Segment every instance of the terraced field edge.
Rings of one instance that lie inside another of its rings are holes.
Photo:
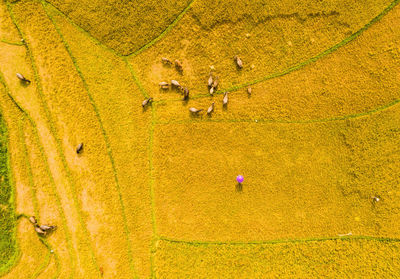
[[[0,114],[0,228],[1,232],[0,237],[0,276],[8,272],[19,259],[20,252],[19,252],[16,240],[16,224],[17,220],[15,210],[14,182],[11,171],[10,162],[10,156],[8,150],[8,139],[9,141],[7,125],[4,120],[1,111]]]

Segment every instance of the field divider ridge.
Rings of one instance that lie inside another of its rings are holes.
[[[153,152],[154,133],[156,117],[156,109],[155,105],[151,104],[151,122],[149,126],[149,138],[148,149],[149,171],[149,183],[151,202],[151,219],[153,235],[152,239],[152,243],[150,249],[150,258],[151,274],[151,278],[155,278],[154,269],[154,254],[156,250],[156,244],[159,238],[158,237],[156,221],[155,212],[155,202],[154,179]],[[147,92],[144,88],[141,82],[136,75],[129,61],[125,56],[124,60],[131,74],[133,80],[138,87],[142,94],[146,98],[150,98]]]
[[[400,238],[378,237],[363,235],[355,235],[353,236],[344,236],[324,237],[291,239],[283,239],[260,241],[237,242],[235,241],[230,242],[210,241],[195,241],[197,240],[189,241],[169,238],[161,236],[160,235],[159,240],[176,243],[180,243],[190,245],[206,245],[204,246],[211,245],[266,245],[270,244],[293,243],[300,243],[318,241],[341,240],[347,241],[356,240],[366,240],[384,242],[400,242]]]
[[[291,124],[302,124],[319,123],[337,121],[341,121],[349,119],[354,119],[359,118],[383,111],[400,103],[400,99],[397,99],[388,104],[385,105],[366,112],[364,112],[337,117],[317,119],[301,120],[290,120],[268,119],[261,119],[257,118],[253,119],[210,119],[212,118],[198,120],[194,119],[171,121],[159,121],[154,124],[157,125],[181,124],[194,123],[243,123],[266,124],[270,123]]]

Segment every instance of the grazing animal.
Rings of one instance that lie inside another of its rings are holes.
[[[38,225],[35,225],[35,229],[36,233],[37,233],[42,236],[45,236],[46,234],[46,232],[41,229]]]
[[[142,103],[142,107],[144,107],[149,104],[153,101],[153,98],[151,97],[147,99],[145,99]]]
[[[208,80],[208,87],[211,88],[213,83],[213,78],[211,73]]]
[[[83,143],[81,143],[77,146],[76,151],[76,153],[79,154],[83,151]]]
[[[172,65],[172,63],[168,58],[162,57],[161,59],[163,64],[170,66]]]
[[[178,71],[178,72],[182,73],[183,72],[183,68],[182,64],[179,60],[175,60],[175,66]]]
[[[57,226],[41,225],[38,227],[43,231],[45,232],[49,231],[53,231],[57,229]]]
[[[215,90],[217,88],[219,83],[219,79],[218,76],[216,76],[212,84],[212,86]]]
[[[35,216],[30,216],[29,218],[30,224],[31,222],[34,226],[35,225],[37,224],[37,220]]]
[[[104,276],[104,271],[103,267],[99,267],[99,270],[102,277]]]
[[[212,80],[211,87],[209,92],[212,96],[214,92],[218,86],[219,80],[217,75],[213,81]]]
[[[214,108],[214,103],[215,105],[214,101],[209,108],[207,110],[207,114],[209,115],[213,112]]]
[[[223,100],[223,104],[224,106],[228,104],[228,92],[225,92],[224,95]]]
[[[175,80],[171,80],[171,85],[177,88],[181,88],[182,87],[179,83],[179,82]]]
[[[30,84],[31,82],[31,81],[25,78],[22,74],[18,73],[16,75],[18,78],[19,79],[23,82]]]
[[[161,89],[168,89],[169,88],[169,84],[166,82],[160,82],[159,85]]]
[[[252,92],[252,91],[251,87],[250,86],[247,90],[247,92],[250,96]]]
[[[197,109],[192,107],[188,109],[190,110],[189,111],[194,114],[197,114],[203,110],[204,109]]]
[[[239,69],[242,69],[243,67],[243,63],[240,57],[236,56],[234,56],[234,59]]]
[[[183,96],[184,94],[183,100],[185,100],[183,101],[188,100],[189,96],[189,90],[186,86],[183,90]]]

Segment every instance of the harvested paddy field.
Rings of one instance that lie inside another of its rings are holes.
[[[400,187],[400,11],[399,0],[337,1],[228,1],[190,0],[124,2],[37,0],[2,0],[0,4],[0,234],[0,276],[10,278],[400,278]],[[56,225],[56,229],[44,236],[40,231],[40,224]],[[161,88],[159,83],[177,80],[181,86]],[[207,86],[209,76],[218,82],[212,95]],[[245,178],[242,184],[235,182],[238,174]],[[184,88],[189,89],[189,97],[183,100]],[[199,113],[189,112],[190,108],[203,109]],[[243,67],[239,66],[234,56],[240,57]],[[214,102],[214,112],[205,113]],[[39,225],[33,225],[31,216],[35,216]],[[147,105],[141,103],[151,97]]]

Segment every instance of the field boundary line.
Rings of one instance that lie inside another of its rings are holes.
[[[47,251],[46,255],[45,255],[41,265],[40,265],[31,277],[32,279],[37,278],[39,277],[41,273],[43,273],[45,269],[49,266],[51,258],[51,252],[49,251]],[[48,248],[47,246],[46,248]]]
[[[39,150],[48,176],[51,182],[53,193],[55,197],[58,208],[59,213],[62,220],[62,223],[67,243],[70,260],[75,264],[76,258],[74,258],[72,253],[73,247],[70,233],[69,229],[67,225],[65,214],[63,209],[59,195],[57,191],[54,179],[52,174],[49,168],[49,165],[44,152],[44,148],[40,140],[40,138],[35,125],[31,125],[33,126],[33,133],[36,142],[39,147]],[[54,253],[56,257],[57,258],[58,258],[57,254]],[[32,124],[33,120],[29,119]],[[51,244],[46,244],[49,245]]]
[[[100,271],[96,259],[94,256],[93,248],[86,228],[82,218],[82,214],[80,204],[76,194],[76,186],[70,170],[66,161],[65,155],[62,150],[62,145],[60,140],[57,135],[58,135],[57,129],[52,118],[50,111],[44,99],[42,86],[37,67],[25,35],[22,30],[19,26],[16,20],[12,11],[11,4],[7,1],[7,5],[10,16],[20,35],[24,40],[28,55],[31,61],[31,65],[33,70],[35,81],[36,82],[40,100],[46,115],[47,121],[49,125],[50,131],[53,136],[55,140],[58,152],[63,165],[66,176],[69,182],[74,204],[79,220],[81,226],[83,231],[86,236],[86,241],[89,247],[90,252],[92,257],[93,264],[100,274]],[[75,262],[71,271],[75,270]]]
[[[66,225],[65,217],[64,212],[62,208],[58,193],[57,193],[54,180],[48,166],[48,163],[45,156],[43,147],[40,142],[39,137],[37,133],[37,129],[36,125],[33,120],[25,110],[18,103],[13,97],[5,80],[2,73],[0,71],[0,83],[4,86],[6,94],[15,106],[20,110],[24,117],[19,121],[25,121],[25,117],[28,119],[32,126],[32,130],[39,148],[42,159],[48,175],[52,185],[53,193],[56,199],[60,215],[63,221],[63,225],[68,247],[70,244],[71,240],[69,236],[69,231]],[[57,273],[60,274],[60,267],[58,254],[54,252],[55,259],[57,267]],[[24,214],[19,214],[18,218],[23,217],[28,218],[30,217]],[[50,245],[45,239],[40,239],[46,242],[43,244],[48,246],[52,250]],[[73,258],[71,251],[69,246],[68,249],[70,259]],[[23,149],[27,151],[24,139],[22,143],[24,145]],[[35,215],[39,218],[38,210],[36,212],[35,208]],[[19,130],[18,132],[20,136],[20,141],[22,140],[21,137],[21,131]],[[30,162],[24,161],[29,165],[31,170]],[[24,158],[27,159],[27,158],[24,154]],[[32,180],[33,183],[33,177],[31,176]],[[38,207],[36,200],[36,206]],[[32,175],[31,171],[30,175]]]
[[[76,23],[63,12],[57,7],[51,3],[45,0],[44,0],[46,5],[50,6],[66,19],[66,20],[83,33],[87,35],[96,45],[99,45],[108,51],[119,57],[122,57],[122,55],[118,53],[118,52],[104,44],[103,42],[96,38],[92,35],[85,29],[80,26]]]
[[[22,46],[25,44],[22,42],[16,42],[10,41],[6,39],[0,39],[0,42],[11,45]]]
[[[33,177],[32,168],[30,161],[27,147],[26,142],[26,137],[24,133],[25,127],[25,117],[23,116],[18,122],[18,129],[20,144],[22,147],[22,151],[26,167],[29,184],[31,198],[33,203],[34,213],[39,223],[40,223],[39,205],[38,204],[37,193]],[[44,243],[44,239],[37,235],[39,239],[44,245],[48,250],[48,252],[44,258],[42,264],[38,267],[34,273],[31,278],[37,278],[46,268],[50,264],[51,255],[49,247]],[[33,233],[35,232],[30,232]]]
[[[61,271],[60,269],[59,258],[58,254],[55,252],[50,244],[47,240],[47,239],[39,237],[40,241],[47,247],[50,253],[50,258],[52,253],[55,259],[56,268],[56,272],[54,276],[51,278],[58,278],[59,275]],[[37,274],[35,273],[36,276],[32,276],[32,278],[38,278],[40,274],[42,271]]]
[[[76,23],[68,16],[57,7],[51,3],[46,0],[43,0],[46,4],[51,6],[56,10],[72,24],[84,33],[93,40],[96,44],[100,45],[117,56],[120,57],[134,57],[153,45],[164,37],[175,26],[186,13],[188,11],[195,0],[191,0],[191,1],[182,11],[166,28],[166,29],[154,38],[149,42],[130,54],[124,55],[118,52],[112,48],[108,46],[103,42],[95,37],[88,31]]]
[[[157,230],[155,212],[155,203],[154,178],[153,153],[154,130],[155,128],[155,113],[156,115],[155,106],[151,103],[151,121],[149,125],[149,140],[148,147],[149,177],[150,198],[151,208],[151,212],[152,236],[152,240],[150,250],[150,258],[151,278],[155,278],[154,269],[154,254],[156,250],[156,243],[158,238],[157,234]],[[123,58],[131,74],[133,80],[139,89],[139,90],[145,98],[148,98],[149,96],[147,92],[142,85],[140,81],[136,75],[130,63],[126,57]]]
[[[161,236],[160,235],[159,240],[175,243],[198,246],[205,245],[203,246],[214,245],[244,245],[242,246],[251,245],[266,245],[271,244],[294,243],[317,242],[323,241],[336,240],[350,241],[353,240],[366,240],[384,242],[400,242],[400,238],[378,237],[363,235],[359,235],[357,236],[347,236],[339,237],[341,236],[329,237],[324,237],[291,239],[283,239],[260,241],[238,242],[233,241],[231,242],[207,241],[190,241],[174,239]]]
[[[35,184],[34,182],[31,163],[30,163],[28,151],[26,143],[26,138],[24,133],[25,127],[25,116],[21,117],[18,122],[19,143],[22,148],[23,160],[25,162],[28,179],[29,183],[30,193],[33,204],[34,210],[34,214],[40,223],[39,204],[38,206],[37,192],[35,188]],[[36,278],[47,268],[50,263],[51,257],[51,249],[45,239],[42,238],[37,235],[38,238],[43,245],[48,249],[48,253],[47,253],[42,262],[37,268],[31,278]],[[29,217],[25,215],[19,215],[28,219]]]
[[[11,217],[14,219],[12,221],[14,225],[13,227],[12,240],[14,244],[15,251],[13,256],[9,260],[9,261],[1,266],[0,272],[0,276],[9,273],[11,270],[19,261],[21,259],[22,253],[18,244],[17,239],[17,226],[16,203],[16,183],[14,170],[11,166],[13,158],[10,151],[10,143],[9,126],[2,112],[0,112],[3,123],[6,130],[4,135],[7,152],[7,160],[6,164],[7,170],[10,189],[10,194],[9,203],[10,209],[13,213]],[[5,83],[2,72],[0,72],[0,82],[3,86],[4,93],[7,93],[8,91],[7,85]]]
[[[51,254],[53,254],[55,258],[55,262],[57,270],[56,271],[56,275],[52,278],[57,278],[60,271],[59,258],[56,252],[50,252],[53,250],[47,239],[44,238],[37,235],[38,238],[41,243],[45,246],[48,251],[48,253],[44,258],[42,264],[38,266],[38,267],[34,273],[31,277],[32,278],[36,278],[45,270],[49,263],[51,259]],[[19,219],[24,218],[28,220],[30,216],[24,213],[19,213],[16,220],[21,220]],[[37,218],[39,214],[35,213],[35,215]],[[50,257],[49,259],[47,259],[49,255]],[[49,262],[46,265],[45,262]]]
[[[160,40],[173,29],[186,13],[191,7],[195,0],[191,0],[190,2],[182,11],[173,21],[170,25],[168,25],[166,29],[160,34],[149,42],[144,45],[134,52],[130,54],[126,55],[122,55],[128,57],[134,57],[152,46]]]
[[[150,254],[151,278],[155,278],[154,267],[155,269],[154,262],[154,255],[156,251],[156,246],[158,235],[156,223],[155,208],[155,191],[154,187],[155,183],[154,174],[154,167],[153,163],[154,147],[153,149],[154,141],[155,117],[155,106],[151,105],[152,114],[150,127],[149,130],[149,147],[148,145],[149,153],[149,182],[150,186],[151,206],[151,218],[153,235],[152,240]]]
[[[355,119],[381,112],[394,106],[400,103],[400,99],[397,99],[388,104],[385,105],[366,112],[364,112],[337,117],[319,119],[301,120],[297,120],[289,121],[274,119],[214,119],[210,118],[197,120],[193,119],[170,121],[161,121],[154,123],[157,125],[182,124],[195,123],[243,123],[266,124],[276,123],[283,124],[303,124],[320,123],[337,121],[341,121],[349,119]]]
[[[26,142],[26,138],[24,134],[25,126],[25,119],[23,116],[18,122],[18,130],[20,142],[20,144],[22,147],[22,152],[24,159],[28,177],[30,191],[31,193],[35,216],[37,217],[40,223],[39,208],[37,196],[37,193],[33,177],[32,169],[31,164],[29,160],[29,156],[27,147]]]
[[[213,95],[220,95],[226,92],[233,92],[252,85],[272,79],[284,76],[290,73],[301,69],[308,65],[309,65],[334,52],[340,48],[346,45],[357,38],[374,24],[382,18],[389,12],[398,4],[400,0],[395,0],[376,16],[357,31],[348,37],[347,37],[340,42],[323,51],[315,56],[312,57],[307,60],[294,65],[280,72],[273,73],[269,75],[256,79],[252,81],[245,82],[239,85],[233,86],[229,88],[216,91]],[[212,96],[209,94],[199,94],[194,96],[190,98],[192,100],[205,98]],[[174,102],[183,101],[180,99],[163,99],[154,101],[155,103],[164,102]]]
[[[135,83],[138,87],[143,96],[143,97],[148,98],[150,97],[147,92],[144,88],[142,84],[138,78],[132,66],[126,57],[121,58],[123,59]]]
[[[49,19],[52,23],[58,34],[66,50],[69,55],[72,62],[77,73],[80,78],[88,96],[91,104],[94,111],[100,127],[105,142],[106,148],[106,152],[109,158],[111,165],[112,171],[114,178],[116,189],[117,194],[118,194],[121,211],[122,216],[124,224],[124,234],[126,239],[131,271],[132,271],[135,278],[137,276],[133,261],[133,254],[132,247],[130,239],[131,235],[128,225],[126,214],[126,210],[124,204],[121,191],[117,172],[115,164],[109,139],[104,127],[100,114],[94,99],[90,92],[89,87],[79,67],[75,57],[73,55],[68,43],[62,34],[61,31],[51,15],[48,12],[46,8],[46,1],[41,0],[41,3],[46,14]]]

